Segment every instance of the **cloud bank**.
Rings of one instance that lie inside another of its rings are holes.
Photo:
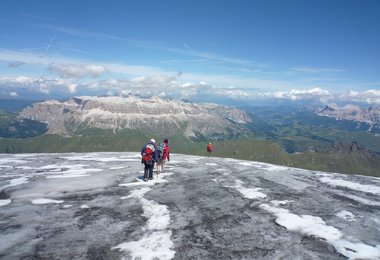
[[[166,98],[187,99],[195,101],[208,101],[225,99],[250,101],[253,105],[258,100],[317,101],[323,103],[335,102],[339,101],[344,102],[359,102],[374,105],[380,105],[380,90],[371,89],[363,91],[351,91],[339,93],[334,93],[322,88],[298,89],[293,89],[286,91],[261,92],[256,89],[250,89],[234,87],[221,87],[208,84],[204,82],[194,83],[182,83],[177,76],[160,75],[148,77],[137,77],[130,79],[111,79],[103,80],[99,79],[83,81],[82,77],[99,75],[105,71],[105,67],[91,67],[93,66],[73,67],[57,66],[56,69],[60,69],[65,77],[59,78],[31,77],[26,76],[10,77],[0,77],[0,94],[5,96],[22,98],[27,93],[33,92],[45,96],[50,96],[67,97],[75,95],[123,95],[131,93],[137,95],[145,97],[154,96],[158,96]]]
[[[369,89],[359,91],[355,90],[337,92],[322,86],[304,85],[299,81],[271,79],[252,76],[191,73],[164,70],[156,67],[107,62],[87,62],[83,60],[64,57],[38,54],[30,52],[14,51],[0,48],[0,59],[11,74],[7,76],[3,73],[0,77],[0,97],[37,99],[52,98],[63,98],[75,95],[124,95],[130,93],[146,97],[153,96],[180,99],[187,99],[192,101],[228,103],[230,101],[237,103],[241,101],[254,105],[256,101],[270,100],[295,101],[315,101],[324,103],[333,102],[357,102],[376,105],[380,105],[380,91],[375,89],[380,84],[375,82],[367,86]],[[333,68],[293,67],[292,71],[302,73],[341,73],[343,69]],[[196,53],[203,58],[223,59],[206,53]],[[246,64],[245,60],[235,60],[228,62]],[[32,75],[24,73],[29,70],[33,71]],[[197,52],[187,47],[187,52]],[[14,76],[16,69],[21,75]],[[38,77],[36,71],[41,71]],[[345,90],[350,87],[341,87]]]

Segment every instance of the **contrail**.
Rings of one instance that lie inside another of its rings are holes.
[[[46,51],[48,51],[55,38],[57,34],[55,34],[51,39],[46,48]]]

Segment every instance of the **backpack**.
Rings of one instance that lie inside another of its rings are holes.
[[[143,154],[143,157],[144,161],[149,162],[152,160],[152,157],[155,150],[154,144],[150,143],[149,142],[146,146],[145,150]]]
[[[163,157],[165,145],[165,143],[161,143],[158,147],[157,150],[158,158],[161,160]]]

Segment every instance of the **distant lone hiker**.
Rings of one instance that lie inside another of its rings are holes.
[[[151,180],[153,179],[153,170],[155,162],[157,162],[158,158],[157,157],[157,148],[155,144],[155,140],[153,139],[152,138],[149,142],[144,145],[141,151],[142,161],[144,165],[144,181]]]
[[[157,175],[159,175],[160,171],[163,171],[164,169],[164,165],[166,160],[170,161],[170,153],[168,143],[168,139],[165,139],[157,148],[158,161],[157,164]]]
[[[209,142],[207,146],[207,151],[209,154],[210,157],[212,154],[212,144]]]

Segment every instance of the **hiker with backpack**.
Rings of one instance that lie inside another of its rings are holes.
[[[170,161],[170,152],[168,144],[168,139],[165,139],[157,148],[158,161],[157,164],[157,175],[159,175],[160,171],[163,171],[164,169],[164,165],[166,160]]]
[[[157,152],[157,148],[155,144],[155,140],[151,139],[149,142],[144,145],[141,151],[142,161],[144,165],[144,181],[151,180],[153,179],[153,173],[154,163],[158,161]]]
[[[211,157],[212,151],[212,144],[209,142],[207,146],[207,152],[209,153],[209,157]]]

